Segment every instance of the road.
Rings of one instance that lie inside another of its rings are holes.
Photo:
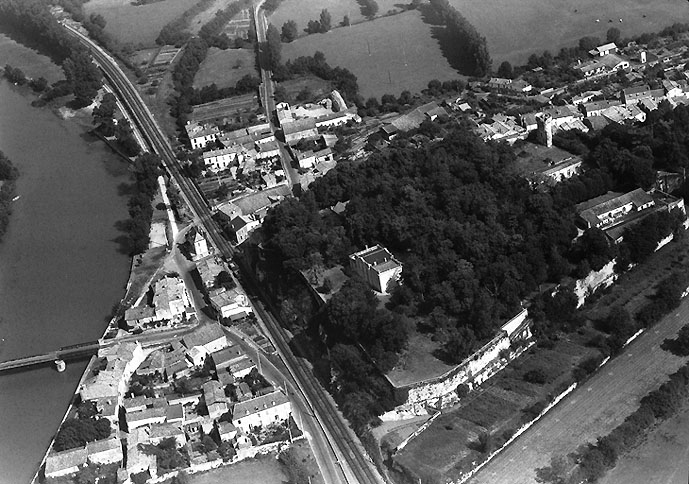
[[[260,92],[261,99],[272,130],[274,134],[278,129],[274,122],[273,114],[276,110],[275,99],[274,84],[272,80],[272,71],[268,70],[269,62],[265,47],[267,39],[266,40],[267,20],[262,5],[265,0],[260,0],[254,7],[254,18],[259,48],[259,64],[262,82]],[[299,184],[299,175],[297,171],[291,164],[291,157],[286,149],[285,144],[278,139],[281,162],[291,188]]]
[[[599,436],[606,435],[638,407],[639,400],[666,380],[668,375],[674,372],[688,360],[661,350],[660,346],[666,338],[673,338],[681,327],[689,321],[689,298],[685,298],[680,307],[654,327],[644,333],[628,346],[626,351],[603,367],[590,379],[564,399],[538,422],[498,455],[468,482],[475,484],[534,484],[536,469],[549,465],[551,456],[569,454],[582,444],[595,441]]]
[[[257,309],[258,318],[264,318],[272,342],[296,383],[300,392],[315,417],[321,430],[318,435],[313,437],[326,441],[328,447],[332,448],[339,466],[343,468],[348,483],[373,484],[382,482],[382,479],[363,451],[360,443],[351,431],[327,393],[311,373],[310,369],[303,360],[297,359],[293,354],[288,344],[289,338],[275,318],[264,309],[259,302]],[[209,207],[193,182],[182,175],[178,162],[166,136],[155,121],[153,116],[136,89],[111,56],[81,33],[65,25],[64,27],[76,37],[88,48],[145,136],[152,150],[160,156],[164,167],[180,188],[182,195],[194,214],[196,221],[202,225],[219,254],[229,261],[234,255],[234,249],[224,237],[218,225],[213,219]],[[254,274],[244,268],[244,279],[249,282]],[[332,462],[332,458],[328,457],[325,461]]]

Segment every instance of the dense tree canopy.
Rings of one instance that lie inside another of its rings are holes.
[[[496,324],[516,311],[523,296],[548,279],[549,265],[567,254],[572,239],[576,234],[571,200],[532,191],[527,182],[512,173],[514,155],[508,146],[484,143],[467,130],[459,129],[442,141],[419,151],[402,140],[384,154],[374,155],[359,165],[343,163],[312,186],[311,193],[301,200],[283,203],[267,216],[264,227],[270,245],[286,267],[306,268],[311,253],[319,252],[326,264],[342,263],[352,248],[381,243],[403,261],[403,285],[393,296],[392,304],[401,312],[412,315],[427,313],[441,307],[449,322],[437,317],[437,325],[450,332],[460,327],[471,327],[479,340],[492,335]],[[320,218],[317,211],[340,201],[349,201],[342,225]]]

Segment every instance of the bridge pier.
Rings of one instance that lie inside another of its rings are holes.
[[[55,362],[56,368],[58,372],[64,372],[66,368],[66,364],[64,360],[58,359],[59,360],[55,360]]]

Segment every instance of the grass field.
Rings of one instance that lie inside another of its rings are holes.
[[[590,0],[485,0],[480,2],[473,0],[450,0],[451,4],[467,18],[487,40],[490,53],[496,68],[503,59],[518,64],[524,63],[530,54],[548,49],[554,54],[563,47],[576,45],[581,37],[589,35],[597,36],[604,40],[607,31],[612,25],[620,30],[623,37],[661,30],[672,23],[689,21],[689,3],[683,0],[618,0],[612,1]]]
[[[249,49],[233,49],[221,50],[217,48],[211,48],[206,58],[202,64],[194,80],[194,87],[199,88],[214,83],[219,87],[223,87],[234,86],[239,79],[248,74],[258,77],[258,74],[255,68],[255,56],[253,50]]]
[[[281,484],[287,480],[287,477],[282,470],[281,466],[273,454],[270,454],[256,459],[250,459],[231,466],[221,467],[217,469],[194,475],[189,476],[189,484],[215,484],[219,483],[228,484]]]
[[[163,26],[180,15],[189,8],[199,1],[197,0],[165,0],[142,6],[131,6],[131,0],[91,0],[83,6],[87,16],[92,13],[101,14],[107,22],[105,31],[122,44],[132,43],[136,46],[149,47],[155,45],[155,40]]]
[[[19,44],[4,34],[0,34],[0,68],[8,64],[14,67],[20,67],[27,77],[33,77],[37,78],[43,76],[51,83],[64,78],[63,70],[57,65],[52,62],[50,58],[39,53],[23,45]]]
[[[272,15],[271,13],[267,20],[281,30],[283,24],[289,20],[293,20],[297,23],[300,35],[305,35],[304,29],[310,20],[319,20],[321,9],[327,9],[332,18],[332,26],[338,26],[342,21],[345,15],[349,15],[350,22],[358,22],[364,20],[361,14],[359,4],[354,0],[284,0]]]
[[[429,80],[434,79],[445,80],[456,79],[459,75],[449,64],[442,54],[437,40],[432,37],[432,26],[423,21],[418,11],[409,11],[401,14],[366,22],[347,28],[339,28],[325,34],[316,34],[301,38],[289,44],[283,44],[283,59],[293,58],[303,55],[312,55],[317,51],[322,51],[330,65],[347,68],[357,76],[361,93],[364,97],[375,96],[379,98],[383,94],[388,93],[397,95],[405,90],[417,92],[426,87]]]

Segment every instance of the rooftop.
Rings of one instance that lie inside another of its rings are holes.
[[[226,338],[224,331],[218,323],[200,325],[196,330],[189,334],[184,336],[183,341],[186,347],[190,349],[196,346],[202,346],[222,338]]]
[[[282,404],[289,403],[289,399],[280,391],[276,391],[272,393],[241,402],[235,403],[233,414],[233,420],[239,419],[255,413],[261,412],[265,409],[274,407]]]
[[[45,465],[45,473],[48,475],[85,464],[87,459],[87,452],[86,448],[78,448],[48,455]]]
[[[363,250],[350,255],[351,260],[359,259],[372,266],[377,272],[383,272],[400,266],[401,265],[388,250],[379,245]]]

